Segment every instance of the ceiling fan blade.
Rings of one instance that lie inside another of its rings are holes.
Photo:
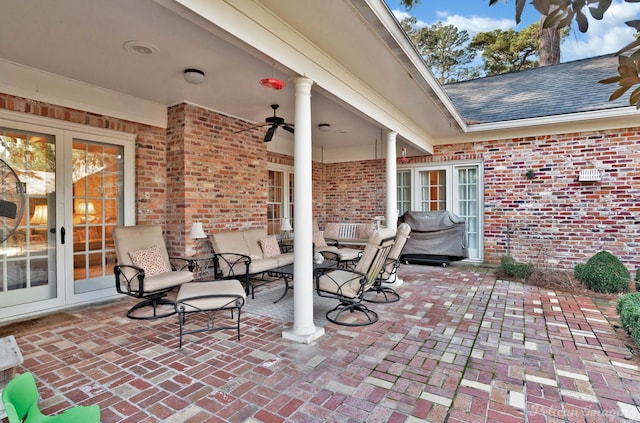
[[[254,125],[247,128],[242,129],[234,132],[235,133],[239,133],[256,129],[270,124],[267,122],[260,122],[262,123],[257,123]]]
[[[286,124],[282,126],[283,129],[293,134],[294,132],[294,128]]]
[[[264,138],[263,142],[270,142],[272,139],[275,133],[277,126],[273,125],[267,131]]]

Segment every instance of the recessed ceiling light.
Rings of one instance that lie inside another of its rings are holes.
[[[150,55],[160,50],[152,44],[147,42],[134,40],[129,40],[131,41],[127,41],[122,45],[125,50],[135,54],[142,55]]]

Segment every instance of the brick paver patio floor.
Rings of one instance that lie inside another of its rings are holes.
[[[400,303],[372,305],[382,319],[368,327],[346,328],[325,322],[322,310],[316,310],[316,321],[325,326],[326,334],[309,346],[282,339],[282,330],[291,324],[285,316],[292,308],[292,294],[275,306],[271,302],[283,292],[280,282],[263,286],[248,304],[242,318],[242,339],[237,341],[233,330],[188,336],[182,351],[178,347],[176,316],[152,322],[128,320],[124,312],[134,303],[127,299],[70,311],[81,318],[80,322],[16,338],[26,361],[18,371],[33,371],[41,394],[40,406],[47,413],[58,412],[73,404],[100,404],[103,422],[457,422],[605,422],[640,421],[640,371],[636,361],[624,359],[630,352],[614,331],[609,320],[616,319],[613,303],[599,310],[591,299],[498,279],[492,274],[451,266],[447,268],[405,265],[400,268],[405,283],[398,290],[403,298]],[[273,306],[285,311],[280,315],[272,310]]]

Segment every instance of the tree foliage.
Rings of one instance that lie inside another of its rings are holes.
[[[460,30],[452,25],[444,25],[439,22],[431,26],[417,27],[417,18],[404,18],[401,24],[417,48],[422,57],[441,83],[450,82],[457,79],[460,74],[464,72],[463,67],[472,62],[476,53],[465,48],[470,38],[466,30]]]
[[[556,27],[561,28],[567,28],[575,21],[579,30],[584,33],[588,31],[589,24],[586,9],[593,19],[601,20],[612,4],[612,0],[529,0],[534,8],[544,17],[543,24],[544,28]],[[612,101],[620,97],[633,87],[640,84],[640,38],[636,38],[617,52],[619,60],[616,76],[599,81],[603,84],[616,84],[620,87],[608,99]],[[515,0],[515,21],[520,24],[522,13],[528,0]],[[629,104],[640,110],[640,87],[636,87],[631,93],[629,99]],[[640,19],[626,22],[628,26],[633,28],[640,34]],[[408,9],[421,0],[401,0],[401,4]],[[493,5],[503,0],[489,0],[489,6]],[[625,2],[632,3],[638,2],[638,0],[625,0]]]
[[[514,71],[518,71],[533,68],[538,66],[538,62],[536,56],[539,46],[539,27],[538,23],[534,23],[519,32],[512,29],[506,30],[496,30],[478,33],[470,42],[469,48],[475,51],[482,51],[481,55],[484,61],[484,70],[487,75],[494,75]]]

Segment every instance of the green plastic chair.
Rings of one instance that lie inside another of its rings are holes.
[[[2,400],[8,419],[8,423],[34,423],[43,422],[50,423],[65,422],[100,423],[100,409],[98,405],[84,406],[76,406],[56,415],[50,416],[42,414],[38,407],[38,402],[39,396],[36,384],[33,376],[29,371],[13,378],[5,387],[2,393]]]

